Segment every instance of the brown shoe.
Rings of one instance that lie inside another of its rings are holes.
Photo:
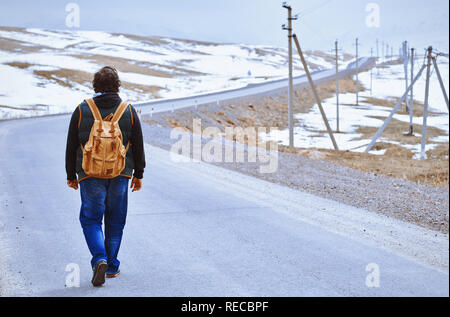
[[[105,274],[108,268],[106,261],[102,260],[100,260],[95,266],[93,274],[92,281],[91,281],[94,287],[98,287],[104,284],[105,282]]]
[[[113,278],[117,277],[120,273],[120,270],[116,271],[118,272],[112,273],[107,273],[106,276],[108,278]]]

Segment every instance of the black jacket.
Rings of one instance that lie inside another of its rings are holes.
[[[76,179],[77,150],[80,146],[78,124],[80,116],[79,107],[77,107],[73,113],[71,119],[68,132],[66,151],[66,171],[68,180],[72,180]],[[134,163],[134,172],[133,176],[137,178],[143,178],[143,174],[146,163],[145,162],[145,157],[141,124],[138,116],[134,107],[131,107],[134,122],[132,127],[132,131],[130,143],[130,150],[132,151]],[[122,101],[117,93],[105,93],[99,96],[94,97],[94,101],[98,108],[115,108]]]

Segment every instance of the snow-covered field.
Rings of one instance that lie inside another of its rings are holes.
[[[400,98],[405,90],[404,67],[400,65],[391,65],[387,67],[373,70],[372,95],[370,92],[371,72],[369,71],[359,74],[359,81],[366,90],[360,93],[359,106],[355,106],[356,102],[356,95],[352,93],[339,94],[340,105],[339,112],[339,129],[341,133],[334,133],[339,149],[363,152],[371,139],[356,131],[358,127],[371,127],[380,128],[384,121],[375,117],[387,118],[393,107],[374,105],[369,98],[373,98],[395,102],[394,98]],[[333,146],[325,128],[318,106],[316,104],[307,114],[300,113],[295,115],[296,123],[294,130],[294,143],[295,147],[332,149]],[[436,127],[442,131],[441,135],[431,138],[426,146],[427,151],[436,147],[441,144],[449,142],[449,121],[448,110],[435,71],[432,71],[429,100],[430,110],[436,112],[428,117],[427,126]],[[336,113],[336,96],[322,102],[325,111],[331,126],[335,132],[337,126]],[[264,139],[275,140],[284,145],[289,145],[289,134],[287,129],[261,135]],[[446,57],[438,57],[438,66],[448,94],[449,88],[449,63]],[[423,103],[425,98],[425,71],[414,87],[414,99]],[[382,136],[378,141],[399,145],[413,152],[415,158],[419,158],[420,144],[403,144]],[[409,123],[409,115],[396,113],[394,119],[404,122]],[[423,58],[416,60],[415,71],[416,75],[422,64]],[[413,124],[422,125],[422,117],[413,116]],[[387,149],[377,150],[373,149],[370,153],[383,155]],[[419,138],[421,133],[415,133]]]
[[[131,102],[147,101],[156,98],[181,97],[216,90],[230,89],[244,86],[248,84],[285,77],[287,73],[287,52],[284,48],[231,44],[220,44],[159,37],[147,37],[91,31],[57,31],[0,27],[0,119],[59,113],[71,112],[79,102],[92,94],[91,80],[92,74],[105,65],[116,66],[123,84],[120,95]],[[331,54],[321,52],[317,55],[312,52],[306,56],[316,69],[333,67]],[[295,70],[295,75],[303,74],[303,70],[297,66]]]
[[[124,34],[115,34],[93,31],[62,31],[0,27],[0,119],[35,116],[47,114],[70,113],[80,101],[92,95],[92,75],[103,66],[110,65],[117,68],[122,82],[121,97],[132,102],[140,102],[152,99],[180,97],[213,91],[242,87],[248,84],[285,77],[287,72],[287,51],[283,48],[237,44],[223,44],[158,37],[146,37]],[[366,90],[360,93],[360,106],[355,106],[356,95],[349,93],[340,95],[340,133],[334,134],[340,149],[362,152],[371,138],[356,131],[361,127],[380,127],[383,121],[375,117],[387,117],[392,107],[372,104],[370,97],[385,100],[392,100],[401,96],[405,89],[403,65],[390,65],[373,71],[372,96],[370,92],[370,71],[359,74],[359,80]],[[308,114],[296,114],[295,146],[310,148],[333,148],[325,129],[319,110],[316,104]],[[432,111],[442,113],[430,115],[428,125],[441,129],[442,134],[432,138],[427,146],[427,150],[449,141],[448,112],[434,71],[430,87],[430,106]],[[334,67],[333,54],[317,51],[306,51],[307,60],[313,70]],[[332,128],[336,129],[336,100],[334,96],[322,102]],[[448,92],[449,65],[446,57],[439,57],[438,62]],[[281,130],[262,137],[288,144],[288,130]],[[416,100],[424,102],[425,76],[421,76],[414,89]],[[420,151],[420,144],[402,144],[383,137],[379,141],[401,145],[416,154]],[[397,113],[394,118],[403,122],[409,122],[409,116]],[[294,74],[301,75],[304,71],[296,62]],[[416,73],[423,62],[423,58],[417,58],[415,67]],[[414,124],[422,124],[422,117],[414,117]],[[350,62],[348,58],[340,62],[342,68]],[[370,153],[384,154],[385,150],[374,150]]]

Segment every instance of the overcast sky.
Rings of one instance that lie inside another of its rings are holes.
[[[53,29],[67,29],[65,22],[67,14],[65,10],[67,4],[71,2],[77,3],[80,9],[80,30],[97,30],[148,35],[159,35],[219,42],[224,42],[286,46],[286,32],[281,30],[281,26],[286,20],[286,10],[281,7],[282,1],[276,0],[97,0],[61,1],[47,0],[0,0],[0,25],[7,26],[35,27]],[[374,47],[376,37],[390,43],[398,51],[401,41],[409,40],[413,46],[421,50],[431,43],[444,52],[448,52],[449,34],[449,0],[380,0],[376,1],[354,0],[294,0],[289,2],[293,8],[293,12],[299,14],[300,19],[294,23],[294,28],[304,48],[328,50],[333,48],[335,39],[339,39],[340,45],[345,51],[352,52],[355,36],[360,38],[361,52],[366,54]],[[377,4],[380,11],[380,26],[369,28],[366,24],[366,18],[370,13],[365,10],[369,3]]]

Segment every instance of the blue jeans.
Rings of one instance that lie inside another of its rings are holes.
[[[105,260],[108,264],[108,273],[117,273],[120,263],[117,258],[122,238],[123,230],[126,221],[127,209],[128,185],[128,178],[121,176],[111,179],[88,178],[80,182],[81,203],[80,217],[80,221],[88,247],[92,255],[91,263],[92,267],[101,260]],[[103,216],[105,220],[105,238],[103,237],[102,224]]]

